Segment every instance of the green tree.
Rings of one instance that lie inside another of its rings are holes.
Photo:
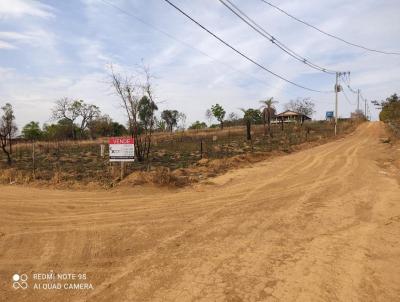
[[[0,146],[7,157],[7,161],[10,166],[12,162],[12,140],[15,135],[17,131],[17,127],[15,124],[15,118],[13,109],[11,103],[6,103],[5,106],[1,107],[3,114],[0,118]],[[7,148],[8,145],[8,150]]]
[[[383,101],[373,101],[372,103],[381,109],[381,111],[379,115],[380,120],[384,122],[390,122],[398,124],[400,124],[400,100],[399,96],[395,93]]]
[[[203,129],[207,128],[207,124],[204,122],[197,121],[195,122],[190,126],[189,125],[189,129]]]
[[[138,106],[138,116],[140,121],[139,125],[140,131],[143,135],[143,140],[140,136],[139,139],[141,148],[140,153],[142,158],[148,158],[151,147],[151,137],[154,130],[156,121],[155,116],[155,112],[158,108],[154,101],[148,96],[144,95],[139,101]]]
[[[50,140],[65,140],[74,139],[74,134],[75,132],[76,134],[79,129],[76,125],[69,120],[67,119],[60,119],[57,124],[44,124],[42,134],[45,139]]]
[[[37,122],[31,121],[31,122],[25,125],[22,130],[22,134],[24,138],[29,140],[34,141],[39,140],[42,136],[42,130],[40,129],[39,122]]]
[[[256,123],[261,121],[261,113],[259,110],[250,108],[246,110],[247,109],[240,108],[240,110],[244,113],[244,117],[243,118],[246,124],[246,136],[247,140],[251,140],[251,127],[252,123]]]
[[[174,127],[176,127],[178,123],[180,117],[180,113],[176,110],[163,110],[161,114],[161,119],[165,122],[167,126],[169,131],[172,132]]]
[[[211,112],[214,117],[218,120],[220,124],[220,128],[223,129],[223,123],[226,112],[223,108],[222,106],[217,103],[211,107]]]
[[[111,123],[112,129],[112,133],[111,131],[110,136],[121,136],[126,134],[127,132],[127,130],[125,126],[117,122],[113,122]]]
[[[123,125],[113,121],[108,115],[104,115],[92,120],[89,124],[88,122],[88,127],[90,134],[92,138],[100,137],[121,136],[125,134],[126,134],[127,130],[126,129]]]

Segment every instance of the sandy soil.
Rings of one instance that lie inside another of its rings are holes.
[[[57,191],[8,186],[0,186],[0,301],[9,301],[400,301],[400,187],[390,163],[393,159],[393,148],[381,142],[380,137],[385,136],[382,125],[378,123],[362,124],[357,131],[343,139],[300,152],[261,162],[252,167],[233,171],[212,180],[214,184],[205,184],[176,191],[153,189],[121,189],[109,192],[85,192]],[[93,289],[35,289],[33,284],[78,283],[83,281],[34,280],[34,273],[49,273],[51,269],[55,273],[86,273],[87,279],[83,282],[92,284]],[[14,289],[11,277],[14,273],[27,274],[29,289]]]

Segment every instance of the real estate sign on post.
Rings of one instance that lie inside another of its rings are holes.
[[[111,162],[125,162],[134,161],[134,140],[133,138],[125,137],[114,137],[109,139],[109,158]]]

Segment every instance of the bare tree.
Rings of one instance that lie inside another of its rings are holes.
[[[84,103],[83,101],[80,101],[81,104],[79,110],[78,110],[80,118],[81,118],[80,128],[80,132],[82,133],[87,129],[89,124],[94,120],[100,116],[100,110],[98,106],[91,104]]]
[[[80,101],[75,101],[66,97],[62,97],[55,102],[55,106],[52,111],[52,118],[55,120],[61,120],[61,119],[66,121],[70,124],[72,133],[72,136],[75,140],[76,136],[75,126],[75,122],[80,115],[80,111],[81,105]]]
[[[135,141],[135,151],[137,159],[141,161],[148,159],[151,147],[151,138],[154,131],[156,119],[154,113],[158,109],[154,99],[153,88],[151,81],[152,79],[149,68],[143,65],[141,67],[144,80],[141,80],[137,78],[135,80],[131,77],[123,76],[120,74],[115,72],[111,65],[111,83],[120,99],[122,107],[124,108],[128,118],[129,130]]]
[[[100,115],[100,110],[98,106],[91,104],[86,103],[82,100],[75,100],[64,97],[56,101],[55,107],[53,108],[52,115],[53,119],[58,120],[62,120],[67,121],[71,128],[73,138],[76,139],[76,127],[78,127],[81,135],[82,135],[87,128],[89,123],[91,122]],[[79,127],[75,125],[75,123],[80,119]]]
[[[15,135],[17,131],[17,127],[14,122],[15,118],[12,106],[10,103],[6,103],[6,105],[1,108],[3,110],[3,114],[0,120],[0,145],[3,151],[6,155],[8,164],[11,165],[12,161],[12,140]],[[7,148],[8,145],[8,150]]]
[[[213,118],[213,114],[211,110],[212,109],[207,109],[205,113],[206,118],[208,121],[208,122],[210,126]]]
[[[301,114],[305,115],[301,117],[301,124],[303,124],[304,120],[304,116],[311,118],[315,111],[314,109],[315,105],[311,100],[310,98],[298,98],[295,100],[290,100],[290,102],[286,104],[285,105],[285,109],[294,111]]]

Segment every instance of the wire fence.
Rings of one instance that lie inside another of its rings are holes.
[[[334,136],[333,124],[329,122],[309,122],[302,125],[298,124],[272,125],[271,133],[265,133],[264,125],[252,125],[251,130],[251,139],[247,140],[246,127],[241,126],[218,129],[195,130],[170,133],[158,133],[154,134],[149,160],[144,162],[125,163],[125,173],[131,173],[135,171],[153,169],[159,167],[164,167],[172,170],[189,167],[203,158],[214,159],[225,158],[248,153],[266,153],[276,150],[290,152],[292,146],[307,142],[316,141]],[[93,182],[108,183],[116,178],[119,174],[119,163],[109,163],[107,138],[94,141],[63,141],[51,142],[19,143],[14,146],[13,153],[13,163],[11,167],[7,165],[4,155],[0,154],[0,168],[3,172],[0,176],[0,181],[7,182],[13,177],[21,179],[26,182],[33,178],[38,181],[69,182]],[[352,120],[339,122],[339,133],[349,132],[354,128],[355,124]],[[103,145],[104,154],[101,154],[101,145]]]

